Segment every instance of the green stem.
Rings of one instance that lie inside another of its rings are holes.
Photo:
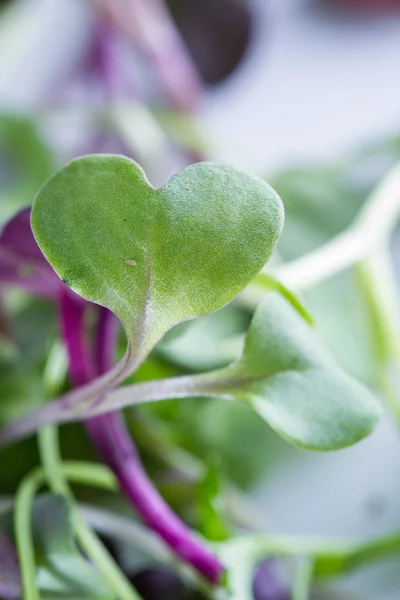
[[[57,429],[53,426],[46,426],[39,431],[39,445],[43,466],[49,486],[52,492],[63,495],[66,499],[70,507],[72,523],[76,536],[82,547],[110,584],[115,593],[116,597],[122,600],[140,600],[140,596],[135,592],[130,583],[92,529],[86,524],[75,503],[73,495],[63,472],[57,433]]]
[[[297,569],[294,580],[292,590],[292,600],[309,600],[310,596],[314,573],[314,561],[308,557],[303,557]]]
[[[397,223],[400,213],[400,164],[397,164],[378,185],[372,192],[356,219],[347,229],[317,249],[295,260],[282,265],[272,270],[272,274],[287,287],[296,291],[303,291],[333,276],[371,256],[383,245],[387,243]],[[242,302],[252,308],[260,302],[259,280],[256,285],[252,282],[241,296]]]
[[[31,527],[31,514],[34,498],[39,489],[44,483],[44,474],[42,469],[37,468],[25,477],[22,481],[17,491],[15,502],[14,515],[14,524],[16,544],[20,563],[22,591],[22,596],[24,600],[41,600],[36,585],[36,574],[35,553]]]
[[[55,494],[61,495],[67,498],[71,504],[72,494],[60,468],[62,461],[59,450],[57,428],[52,426],[47,426],[38,431],[38,437],[39,449],[42,464],[50,490]]]
[[[117,481],[111,471],[105,466],[95,463],[80,461],[64,461],[61,467],[63,475],[67,480],[77,484],[87,485],[114,492],[118,491]]]
[[[352,226],[319,248],[293,261],[276,268],[273,272],[274,276],[290,289],[297,291],[303,291],[345,270],[365,257],[366,253],[370,252],[371,246],[365,238],[364,232],[357,228]]]

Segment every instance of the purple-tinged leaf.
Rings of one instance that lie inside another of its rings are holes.
[[[18,600],[21,596],[21,584],[19,567],[17,554],[12,543],[4,534],[0,532],[0,597],[6,600]]]
[[[51,298],[57,298],[64,285],[47,262],[37,244],[32,232],[30,224],[30,208],[25,208],[14,216],[5,226],[0,233],[0,286],[9,285],[22,288],[36,295]]]

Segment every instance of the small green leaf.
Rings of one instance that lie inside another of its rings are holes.
[[[121,320],[132,341],[148,349],[174,324],[217,310],[232,300],[259,271],[271,255],[282,229],[283,209],[279,197],[263,180],[211,162],[195,164],[174,176],[161,189],[153,189],[139,166],[128,158],[120,156],[92,155],[71,162],[46,183],[35,200],[32,212],[32,228],[41,249],[59,276],[74,290],[86,299],[110,308]]]
[[[219,371],[219,395],[224,394],[249,404],[281,435],[299,447],[315,450],[332,450],[350,445],[360,440],[370,433],[379,418],[380,410],[378,403],[368,390],[341,370],[318,338],[315,332],[291,305],[280,295],[271,291],[255,314],[246,341],[242,357],[226,369]]]

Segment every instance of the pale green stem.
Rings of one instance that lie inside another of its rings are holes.
[[[14,515],[16,543],[20,560],[22,587],[24,600],[41,600],[36,585],[36,575],[35,554],[31,526],[31,512],[35,496],[46,480],[47,476],[44,469],[38,468],[25,477],[19,487],[16,495]],[[96,536],[82,518],[75,504],[70,502],[73,527],[83,548],[112,586],[117,598],[124,600],[140,600],[140,596],[135,592],[130,584]],[[59,494],[63,488],[70,494],[68,485],[64,479],[68,478],[78,483],[98,486],[112,491],[116,491],[116,482],[106,469],[94,464],[68,462],[57,474],[52,473],[51,480],[54,476],[54,489]]]
[[[94,463],[81,461],[65,461],[61,466],[62,472],[65,478],[69,481],[77,484],[88,485],[113,492],[118,492],[118,484],[116,479],[112,472],[106,467],[102,465]]]
[[[353,265],[364,258],[366,253],[370,251],[370,246],[366,244],[364,233],[356,228],[352,227],[309,254],[305,255],[294,261],[281,266],[272,271],[276,278],[289,288],[298,291],[303,291],[323,281],[328,279]]]
[[[391,236],[396,226],[400,216],[400,163],[397,163],[380,182],[372,192],[356,220],[356,227],[364,231],[366,239],[372,246],[376,247],[387,242]]]
[[[36,574],[35,553],[31,527],[31,512],[34,499],[37,492],[44,482],[44,473],[39,467],[23,479],[17,491],[15,502],[14,515],[14,525],[16,545],[18,553],[20,566],[22,591],[24,600],[40,600],[39,594],[36,583]]]
[[[39,442],[42,461],[48,483],[52,492],[63,495],[69,504],[73,528],[76,536],[82,547],[110,584],[117,598],[121,600],[140,600],[140,596],[136,593],[128,580],[97,536],[84,520],[77,507],[71,490],[63,473],[61,457],[59,451],[57,428],[53,426],[46,426],[39,431]]]
[[[372,192],[363,208],[353,224],[346,230],[319,248],[293,261],[271,270],[274,276],[290,289],[301,291],[309,288],[339,273],[373,254],[378,248],[387,243],[396,225],[400,215],[400,164],[397,164]]]
[[[368,302],[374,328],[375,338],[374,348],[377,352],[381,367],[381,387],[399,425],[400,423],[400,405],[399,401],[400,379],[400,299],[396,277],[393,271],[392,261],[386,248],[382,248],[358,266],[358,271],[365,298]]]
[[[303,557],[300,559],[300,563],[297,568],[293,583],[292,590],[292,600],[309,600],[310,596],[314,573],[314,560],[308,557]]]

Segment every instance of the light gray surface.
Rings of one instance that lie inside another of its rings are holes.
[[[346,152],[357,144],[400,128],[400,88],[398,74],[400,54],[400,19],[390,18],[384,19],[372,18],[359,21],[338,16],[334,19],[306,8],[311,3],[303,0],[261,0],[255,4],[258,15],[257,35],[243,68],[226,84],[211,94],[204,108],[204,118],[215,141],[218,155],[248,168],[269,171],[289,162],[328,158]]]
[[[50,94],[70,71],[87,44],[87,31],[91,21],[91,16],[86,2],[79,0],[18,0],[7,11],[5,20],[0,25],[0,106],[2,110],[24,110],[36,105]]]

